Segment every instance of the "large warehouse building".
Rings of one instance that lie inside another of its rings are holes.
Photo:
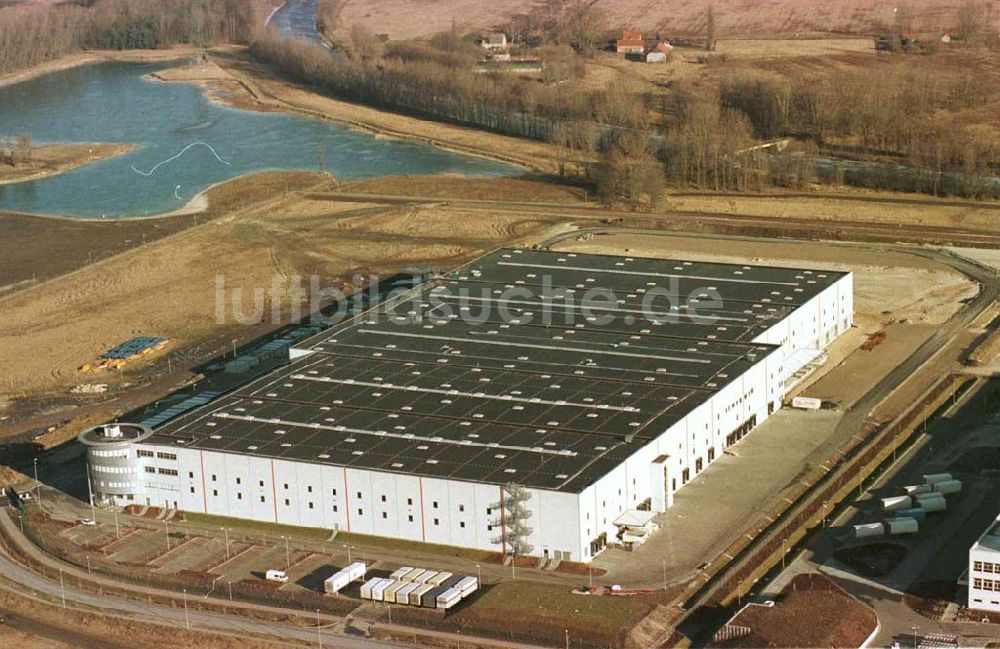
[[[496,251],[334,327],[292,349],[292,362],[238,390],[151,431],[133,430],[118,438],[113,427],[86,433],[93,488],[99,502],[120,505],[135,503],[233,517],[586,562],[622,534],[622,520],[635,520],[634,510],[663,511],[671,506],[675,493],[780,406],[792,375],[853,323],[851,273],[513,249]]]

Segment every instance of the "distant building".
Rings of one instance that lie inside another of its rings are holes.
[[[969,557],[968,588],[968,607],[972,609],[1000,613],[1000,516],[987,529],[974,545],[970,548]]]
[[[657,43],[654,50],[660,52],[669,56],[674,48],[667,40],[662,40]]]
[[[645,59],[646,63],[665,63],[667,60],[667,55],[664,53],[656,50],[652,50],[646,54]]]
[[[618,53],[631,54],[644,54],[645,50],[644,43],[641,32],[637,31],[625,31],[620,39],[616,40],[616,50]]]
[[[495,32],[491,33],[488,33],[480,42],[481,47],[488,50],[505,49],[509,44],[505,33]]]

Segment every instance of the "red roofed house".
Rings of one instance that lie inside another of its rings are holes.
[[[625,31],[620,39],[616,40],[616,50],[618,53],[633,54],[644,54],[644,44],[641,32],[637,31]]]

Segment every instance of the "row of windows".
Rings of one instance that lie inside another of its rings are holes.
[[[92,450],[88,452],[95,457],[107,457],[128,458],[127,451],[119,449],[120,450]]]
[[[973,561],[973,570],[975,571],[989,573],[995,573],[1000,574],[1000,564],[990,563],[992,562]]]
[[[135,468],[124,466],[110,466],[95,465],[90,468],[95,472],[105,473],[126,474],[135,473]]]
[[[156,467],[152,466],[145,466],[145,472],[153,474],[158,473],[163,475],[178,476],[178,471],[174,469],[162,468],[157,469]]]
[[[173,461],[177,461],[177,455],[173,453],[161,452],[156,452],[155,457],[166,460]],[[154,458],[154,452],[149,450],[139,449],[137,452],[138,457]]]
[[[1000,592],[1000,580],[983,579],[979,578],[973,578],[973,588],[981,590],[994,591]]]

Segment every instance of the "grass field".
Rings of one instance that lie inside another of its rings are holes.
[[[883,25],[892,24],[895,3],[884,0],[777,0],[769,3],[747,2],[740,0],[714,0],[718,35],[732,38],[751,34],[755,37],[791,36],[796,37],[819,34],[868,34]],[[454,17],[463,29],[482,29],[507,24],[511,17],[526,10],[524,3],[513,0],[444,0],[431,4],[421,0],[400,0],[389,5],[372,0],[354,0],[344,5],[340,15],[342,25],[364,24],[376,32],[385,32],[396,38],[423,36],[448,29]],[[607,12],[609,25],[619,25],[623,28],[636,27],[649,32],[659,31],[671,35],[700,35],[704,32],[707,2],[686,2],[682,0],[598,0],[595,4]],[[961,0],[913,0],[907,4],[921,27],[928,28],[952,26]]]

